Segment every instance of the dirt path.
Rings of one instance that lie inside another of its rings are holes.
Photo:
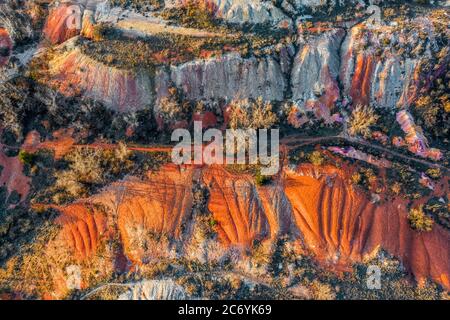
[[[343,140],[352,143],[368,147],[387,153],[395,157],[414,162],[431,167],[436,167],[448,172],[448,168],[442,165],[425,160],[403,154],[387,148],[369,142],[358,138],[354,138],[340,134],[340,135],[309,138],[307,137],[300,137],[295,135],[289,136],[281,140],[282,144],[286,145],[287,149],[294,149],[303,146],[311,144],[318,143],[325,141],[334,140]]]

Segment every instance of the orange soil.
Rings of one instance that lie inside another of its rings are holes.
[[[237,245],[250,246],[254,240],[262,240],[270,235],[270,227],[262,204],[259,199],[257,191],[250,177],[243,175],[238,176],[228,173],[220,167],[211,167],[203,172],[203,181],[210,189],[210,195],[208,208],[213,215],[214,220],[218,223],[216,228],[220,241],[227,245]]]
[[[182,232],[182,226],[189,218],[192,208],[192,182],[193,168],[185,168],[183,172],[176,165],[166,165],[164,169],[154,174],[149,173],[148,180],[144,181],[136,178],[129,178],[122,182],[113,184],[104,192],[93,198],[93,200],[109,206],[117,216],[117,222],[125,253],[129,259],[137,263],[142,262],[144,251],[133,243],[139,236],[139,232],[152,233],[166,235],[170,238],[180,239]]]
[[[407,219],[407,203],[400,200],[378,205],[372,204],[365,195],[346,183],[348,179],[343,170],[332,167],[315,167],[311,165],[304,165],[294,170],[284,170],[282,176],[266,187],[255,187],[253,178],[244,174],[231,174],[221,166],[199,167],[179,167],[171,164],[165,166],[146,180],[130,177],[123,182],[113,184],[99,194],[90,198],[91,203],[101,203],[110,209],[110,215],[117,216],[117,226],[126,256],[134,263],[145,262],[145,249],[134,243],[143,235],[150,233],[163,234],[182,241],[188,236],[193,202],[192,185],[195,180],[203,181],[209,189],[210,194],[208,208],[217,224],[218,239],[225,249],[229,246],[250,248],[254,240],[273,240],[277,235],[290,232],[302,244],[300,250],[310,251],[325,266],[335,270],[348,270],[352,263],[361,261],[380,247],[399,258],[405,266],[419,281],[429,277],[449,289],[450,233],[436,224],[429,233],[421,233],[411,229]],[[64,209],[65,234],[70,246],[81,256],[87,257],[94,249],[102,230],[106,230],[104,219],[88,211],[89,206],[77,204]]]
[[[98,99],[116,111],[123,112],[140,109],[144,107],[151,98],[152,93],[151,82],[149,78],[143,73],[136,73],[135,71],[120,69],[102,64],[83,54],[77,49],[58,56],[49,63],[51,70],[51,78],[50,85],[66,96],[73,96],[78,94],[82,94],[93,99]]]

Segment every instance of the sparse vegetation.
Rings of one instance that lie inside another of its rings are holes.
[[[141,173],[145,170],[154,170],[159,164],[167,161],[167,157],[162,157],[158,154],[147,157],[143,157],[129,151],[125,144],[119,143],[117,147],[109,149],[98,149],[94,147],[83,147],[77,148],[65,157],[68,168],[55,172],[55,184],[51,186],[49,191],[53,194],[53,201],[57,203],[63,203],[78,198],[87,196],[102,186],[106,184],[119,179],[126,174]]]

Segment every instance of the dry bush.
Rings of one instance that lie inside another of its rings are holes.
[[[348,125],[349,126],[348,130],[351,136],[362,135],[366,138],[370,136],[371,132],[370,127],[376,124],[379,118],[379,116],[375,114],[374,108],[367,106],[363,106],[359,105],[353,110]]]
[[[162,98],[158,106],[159,108],[160,114],[163,118],[165,120],[170,122],[175,121],[180,118],[180,117],[183,113],[183,106],[174,99],[173,99],[169,97],[166,97]]]
[[[109,181],[113,180],[119,175],[126,172],[130,172],[135,165],[131,159],[132,154],[124,144],[120,142],[116,148],[103,150],[87,147],[77,148],[66,156],[65,159],[68,163],[68,169],[55,172],[56,181],[51,190],[64,193],[56,193],[53,199],[57,204],[64,200],[66,196],[73,198],[77,198],[87,196],[92,188],[99,186]]]
[[[337,298],[333,289],[329,284],[323,283],[317,280],[314,280],[311,284],[309,288],[312,294],[314,300],[334,300]]]
[[[69,163],[69,167],[67,170],[56,172],[55,175],[56,181],[54,187],[59,190],[64,190],[69,195],[73,197],[78,197],[86,195],[87,191],[85,185],[91,185],[103,183],[103,171],[101,167],[101,151],[89,148],[78,148],[66,156],[66,159]]]
[[[245,129],[249,128],[258,129],[268,129],[272,127],[277,123],[278,119],[276,115],[272,110],[273,108],[271,103],[266,101],[266,102],[260,97],[253,102],[247,99],[241,100],[234,100],[230,105],[230,127],[233,129],[237,129],[241,128]]]

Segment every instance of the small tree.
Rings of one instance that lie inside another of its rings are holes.
[[[23,164],[27,164],[31,165],[33,161],[33,154],[27,152],[23,150],[22,149],[19,153],[18,157],[21,163],[22,162]]]
[[[88,148],[78,148],[65,157],[69,164],[69,169],[55,173],[56,181],[54,187],[59,190],[63,190],[70,196],[75,198],[86,195],[87,191],[85,185],[93,185],[102,183],[104,178],[103,175],[103,170],[101,167],[101,160],[102,162],[101,151]]]

